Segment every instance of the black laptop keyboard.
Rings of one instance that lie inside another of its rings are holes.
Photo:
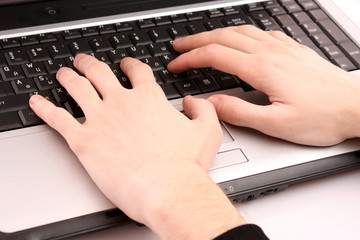
[[[75,117],[83,117],[83,112],[56,80],[55,75],[58,69],[63,66],[73,67],[72,63],[75,55],[79,53],[85,53],[90,54],[109,65],[124,87],[131,88],[130,80],[120,71],[119,64],[124,57],[130,56],[137,58],[151,66],[157,81],[164,91],[168,99],[177,99],[189,94],[193,95],[226,89],[240,87],[247,91],[254,89],[235,76],[221,72],[212,68],[194,69],[178,75],[172,73],[166,70],[167,64],[179,54],[172,49],[172,41],[176,38],[224,27],[252,24],[269,31],[278,30],[283,31],[301,43],[310,47],[323,57],[344,69],[348,71],[360,69],[360,50],[319,7],[313,0],[278,0],[197,12],[167,16],[130,22],[125,22],[43,34],[0,40],[0,131],[4,131],[41,124],[43,123],[28,106],[29,97],[34,94],[40,94],[57,105],[65,108]]]

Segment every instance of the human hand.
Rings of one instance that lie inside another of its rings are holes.
[[[359,122],[360,118],[360,79],[342,70],[320,57],[312,50],[298,43],[280,32],[265,32],[253,26],[245,25],[239,27],[220,29],[187,37],[174,41],[174,49],[180,52],[185,52],[168,65],[168,69],[173,72],[178,73],[191,68],[212,67],[238,76],[258,90],[268,95],[271,105],[259,106],[244,101],[238,98],[222,95],[216,95],[207,99],[214,104],[219,118],[232,124],[256,129],[266,134],[300,144],[324,146],[336,144],[346,139],[360,136]]]
[[[124,89],[108,66],[92,57],[81,54],[74,59],[74,66],[87,77],[79,76],[73,69],[63,68],[58,71],[57,78],[83,110],[86,120],[82,125],[63,108],[58,108],[40,96],[32,96],[29,103],[35,113],[64,137],[94,181],[109,199],[130,217],[147,225],[162,238],[175,239],[191,236],[195,239],[214,237],[224,231],[239,224],[240,217],[220,189],[208,178],[207,171],[221,143],[222,132],[214,108],[210,102],[190,97],[184,99],[183,106],[187,117],[175,109],[167,100],[163,92],[156,82],[150,68],[137,60],[128,58],[121,61],[121,68],[131,81],[133,89]],[[204,217],[210,212],[224,221],[220,225],[213,215],[207,219],[215,220],[212,231],[205,232],[201,227],[204,223]],[[206,206],[218,207],[210,211]],[[98,95],[97,91],[101,94],[102,100]],[[196,225],[200,226],[190,231]],[[200,215],[196,217],[195,211]],[[225,210],[224,215],[220,210]]]

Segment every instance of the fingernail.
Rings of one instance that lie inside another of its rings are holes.
[[[173,63],[174,60],[170,62],[167,66],[167,68],[172,68],[174,64]]]
[[[29,104],[31,106],[36,106],[37,103],[41,100],[41,96],[37,95],[34,95],[30,97]]]

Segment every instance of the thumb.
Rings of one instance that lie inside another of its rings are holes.
[[[202,140],[202,144],[206,144],[201,148],[207,151],[202,152],[201,156],[198,161],[204,170],[208,171],[211,165],[212,160],[214,159],[217,152],[222,142],[223,133],[214,107],[210,102],[205,99],[198,99],[191,96],[184,97],[183,104],[184,110],[187,116],[200,128],[202,133],[198,135],[200,135]]]
[[[200,122],[204,123],[209,121],[213,123],[219,124],[217,114],[213,105],[208,101],[204,99],[198,99],[191,96],[186,96],[183,100],[183,107],[186,114],[190,119],[196,122]]]
[[[269,121],[269,106],[263,106],[250,103],[242,99],[236,97],[225,95],[213,95],[208,99],[214,106],[218,115],[219,119],[234,125],[253,128],[261,131],[264,127]]]

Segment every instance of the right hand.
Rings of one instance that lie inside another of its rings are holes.
[[[330,63],[319,56],[311,49],[296,42],[281,32],[265,32],[253,26],[245,25],[238,27],[220,29],[187,37],[174,41],[174,49],[184,53],[167,66],[170,71],[177,73],[193,68],[212,67],[238,76],[255,88],[267,94],[272,104],[267,106],[260,106],[249,103],[241,99],[224,95],[216,95],[209,98],[215,107],[219,118],[232,124],[256,129],[266,134],[300,144],[324,146],[336,144],[346,139],[360,136],[359,124],[360,120],[360,79],[346,72]]]

